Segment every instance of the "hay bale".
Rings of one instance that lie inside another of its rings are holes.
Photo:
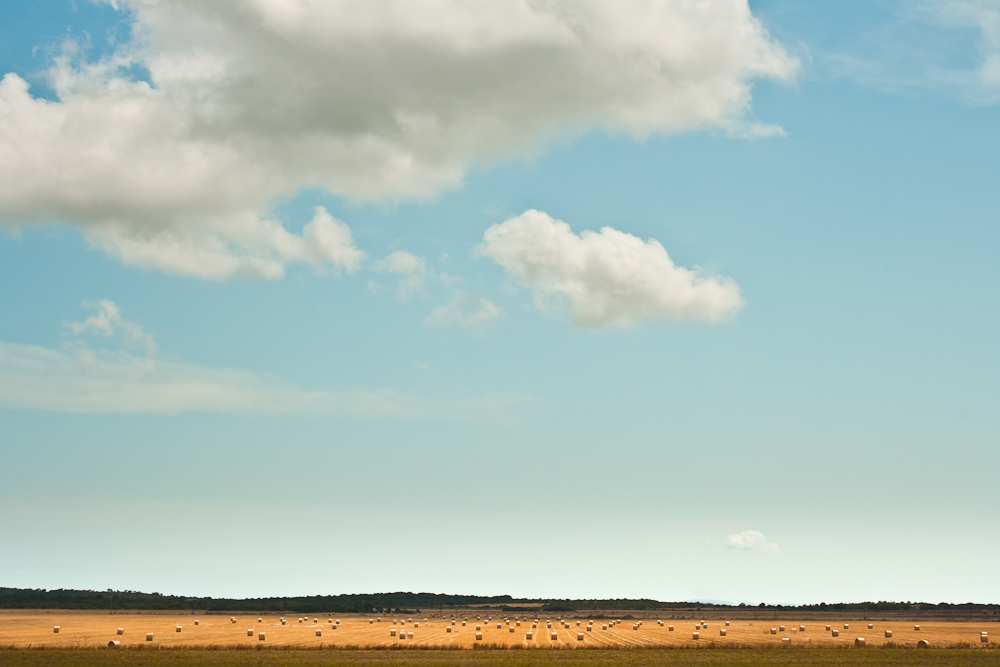
[[[414,628],[419,628],[419,623],[417,622],[418,623],[414,623]]]
[[[668,627],[668,631],[674,631],[674,627],[673,625],[669,625]]]
[[[113,640],[108,642],[108,648],[118,649],[121,648],[121,642],[116,640]]]
[[[805,627],[804,625],[800,625],[799,628],[799,630],[800,632],[804,632],[806,628]]]
[[[337,630],[338,628],[339,627],[335,624],[331,626],[331,630]]]
[[[412,640],[414,636],[414,634],[411,630],[410,632],[407,632],[407,638],[408,640]]]
[[[591,632],[592,630],[592,625],[587,625],[586,627],[586,631]]]
[[[922,640],[924,639],[917,641],[917,648],[930,648],[930,644],[929,644],[928,640]]]
[[[730,621],[725,621],[725,624],[727,627],[730,626]]]
[[[251,636],[250,637],[254,636],[254,630],[255,629],[251,628],[247,630],[247,636]]]
[[[532,640],[533,638],[533,632],[529,631],[527,631],[526,634],[526,640]]]
[[[234,625],[237,621],[236,617],[231,617],[231,621]],[[301,618],[300,621],[301,623]]]
[[[316,629],[315,634],[316,632],[315,636],[320,637],[322,636],[322,629]]]
[[[285,625],[286,624],[286,620],[282,618],[280,622],[281,622],[281,625]]]
[[[264,622],[263,621],[263,618],[261,617],[259,617],[257,622],[260,623]]]
[[[335,622],[338,626],[341,622],[338,618]]]
[[[390,636],[395,638],[397,631],[395,628],[391,628],[390,632]]]
[[[868,624],[868,629],[873,629],[873,624],[871,623]]]
[[[175,630],[178,634],[179,633],[182,631],[182,626],[178,625],[177,625]]]
[[[124,628],[117,628],[117,635],[123,635],[124,633]]]
[[[914,631],[920,631],[920,626],[919,624],[915,624],[914,627]]]
[[[892,636],[892,631],[890,630],[885,630],[884,632],[884,636],[887,638],[891,638]]]
[[[724,628],[720,628],[719,633],[720,631],[720,636],[726,636],[727,630]]]
[[[833,637],[835,637],[839,636],[839,632],[837,629],[833,629],[831,632]]]
[[[558,635],[556,631],[552,631],[551,634],[550,638],[552,641],[556,641],[558,637]]]
[[[576,624],[578,627],[581,626],[581,622],[582,621],[578,620],[577,619]]]
[[[482,632],[476,632],[475,635],[475,639],[478,641],[482,640],[483,637]]]
[[[452,626],[447,626],[446,629],[447,634],[452,632]]]
[[[849,629],[849,624],[845,623],[844,626],[844,630]]]
[[[496,626],[497,629],[501,629],[502,625],[501,623],[497,623]]]
[[[988,643],[989,641],[988,635],[986,632],[982,632],[981,635],[981,643]]]
[[[855,647],[858,648],[863,648],[866,646],[866,642],[864,638],[859,637],[855,639]]]
[[[783,646],[791,645],[790,644],[790,638],[786,637],[783,637],[781,641]]]
[[[699,638],[699,632],[693,632],[692,635],[693,640],[698,640]]]
[[[519,620],[516,621],[516,626],[519,627],[521,626],[521,621]]]
[[[515,628],[512,624],[510,627],[509,625],[509,631],[510,633],[514,633],[515,632]]]
[[[583,641],[584,639],[584,633],[580,632],[578,632],[577,635],[577,641]]]
[[[606,624],[602,624],[602,630],[606,631],[608,629],[608,625]]]
[[[779,628],[780,632],[785,632],[785,627],[784,625],[780,625]]]
[[[54,625],[53,632],[56,633],[56,634],[60,632],[60,626],[56,625],[55,627]]]
[[[146,636],[146,641],[150,642],[153,641],[153,633],[147,633]]]
[[[831,631],[831,625],[827,624],[826,627],[826,631]]]
[[[481,631],[481,625],[479,624],[477,624],[475,628],[477,632]]]
[[[776,635],[777,633],[777,628],[773,627],[771,627],[770,630],[770,634],[772,635]]]
[[[462,626],[464,627],[466,626],[466,622],[464,619],[462,622]]]
[[[266,633],[262,631],[258,633],[258,640],[261,641],[265,641],[266,639]]]

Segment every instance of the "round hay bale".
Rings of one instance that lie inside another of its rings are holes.
[[[914,627],[914,631],[920,631],[920,626],[919,624],[915,624]]]
[[[781,641],[783,646],[791,645],[790,644],[790,638],[786,637],[783,637]]]
[[[256,622],[261,623],[263,622],[263,618],[262,617],[258,617],[258,621]]]
[[[873,629],[873,624],[871,623],[868,624],[868,629]]]
[[[447,634],[452,632],[452,626],[447,626],[446,629]]]
[[[479,641],[482,640],[483,637],[482,632],[476,632],[475,635],[475,640]]]
[[[407,632],[407,639],[409,640],[413,639],[414,635],[415,634],[411,631],[412,632]]]
[[[726,636],[727,630],[724,628],[720,628],[719,633],[720,631],[720,636]]]
[[[501,623],[497,623],[496,626],[497,629],[501,629],[502,625]]]
[[[831,625],[827,624],[826,627],[826,631],[831,631]]]
[[[390,631],[390,635],[391,637],[395,637],[397,632],[395,628],[392,628]]]
[[[550,638],[552,641],[556,641],[558,639],[558,635],[556,631],[552,631],[551,634]]]
[[[988,635],[986,632],[982,632],[984,633],[981,633],[981,643],[988,643],[989,641]]]
[[[123,635],[124,633],[124,628],[117,628],[117,635]]]
[[[153,641],[153,633],[147,633],[146,636],[146,641],[150,642]]]
[[[533,632],[529,631],[527,631],[526,634],[526,640],[532,640],[533,638]]]
[[[320,637],[322,636],[322,629],[316,629],[315,634],[315,636]]]
[[[917,648],[930,648],[930,644],[928,640],[926,640],[922,639],[917,642]]]
[[[196,625],[196,626],[200,624],[200,621],[197,619],[194,620],[194,625]],[[282,619],[282,624],[284,624],[284,622]]]
[[[849,624],[845,623],[844,626],[844,630],[849,629]]]
[[[800,632],[804,632],[806,628],[805,627],[804,625],[800,625],[799,628],[799,630]]]
[[[119,649],[121,648],[121,642],[117,640],[113,640],[108,642],[108,648]]]
[[[693,640],[698,640],[699,638],[700,633],[698,632],[693,632],[692,635]]]
[[[577,635],[577,641],[583,641],[584,639],[584,633],[582,632],[578,632]]]
[[[265,641],[266,639],[266,633],[264,632],[259,632],[258,635],[258,640],[261,641]]]
[[[887,638],[891,638],[892,636],[892,631],[890,630],[885,630],[884,632],[884,636]]]
[[[252,628],[251,628],[247,630],[247,636],[253,637],[255,633],[254,629]]]
[[[866,642],[864,638],[859,637],[855,639],[855,647],[858,648],[863,648],[866,646]]]
[[[831,632],[833,637],[835,637],[839,636],[839,632],[837,629],[833,629]]]
[[[55,627],[54,625],[53,632],[56,633],[56,634],[60,632],[60,626],[56,625]]]
[[[777,628],[773,627],[771,628],[770,629],[770,634],[772,635],[776,635],[777,633]]]
[[[515,628],[512,624],[510,627],[509,625],[509,631],[510,633],[514,633],[515,632]]]
[[[668,631],[674,631],[674,627],[673,625],[669,625],[668,627]]]
[[[730,621],[725,621],[725,624],[727,627],[730,626]]]
[[[780,625],[779,627],[779,631],[781,632],[785,632],[785,627],[784,625]]]

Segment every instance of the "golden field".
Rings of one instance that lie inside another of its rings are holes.
[[[280,616],[237,614],[233,623],[231,615],[176,613],[130,613],[0,610],[0,647],[86,648],[107,646],[109,641],[120,641],[123,647],[216,647],[267,646],[303,648],[338,647],[409,647],[471,648],[475,645],[507,647],[571,648],[690,647],[713,645],[717,647],[779,646],[783,645],[818,648],[854,646],[856,638],[864,638],[867,647],[914,646],[923,638],[934,648],[965,644],[973,648],[997,647],[1000,623],[920,622],[920,631],[914,630],[914,622],[890,621],[863,621],[731,620],[728,628],[723,620],[709,620],[704,628],[695,620],[664,620],[661,627],[655,618],[644,618],[639,629],[633,629],[634,620],[624,620],[603,630],[609,619],[593,619],[593,630],[587,630],[588,617],[538,616],[538,628],[532,628],[535,616],[462,613],[446,616],[427,614],[391,617],[327,616],[286,614],[284,626]],[[399,629],[413,633],[413,638],[399,639]],[[990,643],[980,641],[982,630],[990,633]],[[825,628],[828,623],[840,633],[836,638]],[[477,625],[481,625],[482,640],[476,640]],[[885,630],[892,630],[892,638],[885,637]],[[152,641],[146,641],[147,633],[153,633]]]

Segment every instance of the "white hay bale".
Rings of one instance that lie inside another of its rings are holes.
[[[335,621],[337,625],[338,625],[342,622],[338,619]]]
[[[593,626],[591,625],[587,625],[586,627],[586,631],[591,632]]]
[[[787,637],[783,637],[781,641],[782,645],[785,646],[790,645],[790,638]]]
[[[177,625],[175,629],[176,632],[179,633],[182,631],[182,626],[178,625]]]
[[[844,626],[844,630],[849,629],[849,624],[845,623]]]
[[[117,649],[121,648],[121,642],[116,640],[113,640],[108,642],[108,648],[112,648]]]
[[[884,632],[884,636],[887,638],[891,638],[892,636],[892,631],[890,630],[885,630]]]
[[[693,640],[698,640],[699,638],[699,632],[693,632],[692,635]]]
[[[466,622],[464,619],[462,622],[462,627],[465,627],[466,626]]]
[[[581,626],[581,622],[582,621],[578,620],[577,619],[576,624],[578,627]]]
[[[286,625],[286,621],[285,619],[281,619],[281,625]]]
[[[521,626],[521,622],[520,620],[516,620],[516,626],[519,627]]]
[[[333,619],[331,618],[329,618],[327,622],[328,624],[332,624],[333,623]]]
[[[337,630],[338,628],[339,627],[335,624],[334,623],[331,627],[331,630]]]
[[[147,633],[146,636],[146,641],[153,641],[153,633]]]
[[[806,628],[805,627],[804,625],[800,625],[799,628],[799,630],[800,632],[804,632]]]
[[[501,623],[497,623],[496,626],[497,629],[501,629],[502,625]]]
[[[236,617],[231,617],[231,621],[234,625],[237,621]],[[300,621],[301,623],[301,618]]]
[[[55,633],[59,633],[60,631],[60,626],[56,625],[58,626],[54,626],[53,631]]]
[[[258,618],[258,623],[262,623],[263,622],[263,618],[261,617]]]
[[[533,638],[533,632],[529,631],[527,631],[526,634],[526,640],[532,640]]]
[[[315,634],[316,632],[315,636],[320,637],[322,636],[322,629],[316,629]]]
[[[509,626],[509,631],[510,633],[514,633],[515,632],[515,628],[512,624],[512,626]]]
[[[409,632],[407,632],[407,639],[409,640],[413,639],[414,635],[415,634],[411,631]]]
[[[606,631],[608,629],[608,625],[606,624],[602,624],[602,630]]]
[[[124,628],[117,628],[117,635],[123,635],[124,633]]]
[[[583,641],[584,639],[584,633],[580,632],[578,632],[577,635],[577,641]]]
[[[668,631],[674,631],[674,627],[673,625],[669,625],[668,627]]]
[[[247,630],[247,636],[251,636],[250,637],[254,636],[254,630],[255,629],[251,628]]]
[[[779,627],[779,631],[781,632],[785,632],[785,627],[784,625],[780,625]]]
[[[919,640],[917,643],[917,648],[930,648],[930,644],[929,644],[928,640]]]
[[[919,624],[915,624],[914,627],[914,631],[920,631],[920,626]]]
[[[414,624],[413,628],[419,628],[419,622],[415,623]]]
[[[831,631],[831,625],[827,624],[826,627],[826,631]]]
[[[871,623],[868,624],[868,629],[873,629],[873,624]]]
[[[988,643],[989,641],[988,635],[986,632],[982,632],[981,635],[981,643]]]
[[[318,618],[314,618],[313,621],[314,623],[318,623],[319,621],[319,619]]]
[[[479,624],[477,624],[475,628],[477,632],[481,631],[481,625]]]
[[[266,633],[262,631],[258,633],[258,640],[261,641],[265,641],[266,639]]]
[[[727,630],[724,628],[720,628],[719,633],[720,631],[720,636],[726,636]]]
[[[772,635],[776,635],[777,633],[777,628],[773,627],[771,628],[770,629],[770,634]]]
[[[390,636],[395,638],[397,631],[395,628],[391,628],[390,632]]]
[[[475,639],[478,641],[482,640],[483,637],[482,632],[476,632],[475,635]]]
[[[855,639],[855,647],[858,648],[863,648],[867,645],[866,644],[865,638],[863,638],[859,637]]]
[[[727,627],[730,626],[730,621],[725,621],[725,624]]]
[[[558,635],[556,631],[552,631],[551,634],[550,638],[552,641],[556,641],[558,639]]]
[[[452,626],[447,626],[446,629],[447,634],[452,632]]]
[[[835,637],[839,636],[839,632],[837,629],[833,629],[831,632],[833,637]]]
[[[371,619],[369,619],[369,624],[373,624],[374,623],[374,619],[369,618]]]

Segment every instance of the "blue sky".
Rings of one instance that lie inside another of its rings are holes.
[[[673,6],[579,4],[575,17],[502,2],[466,12],[447,3],[376,3],[365,17],[279,2],[219,3],[209,10],[194,2],[100,4],[4,2],[0,15],[0,294],[0,586],[152,590],[189,595],[256,596],[403,590],[550,597],[641,597],[783,603],[879,599],[963,602],[1000,600],[996,531],[998,354],[996,157],[1000,146],[1000,7],[989,2],[881,3],[713,2],[698,16]]]

